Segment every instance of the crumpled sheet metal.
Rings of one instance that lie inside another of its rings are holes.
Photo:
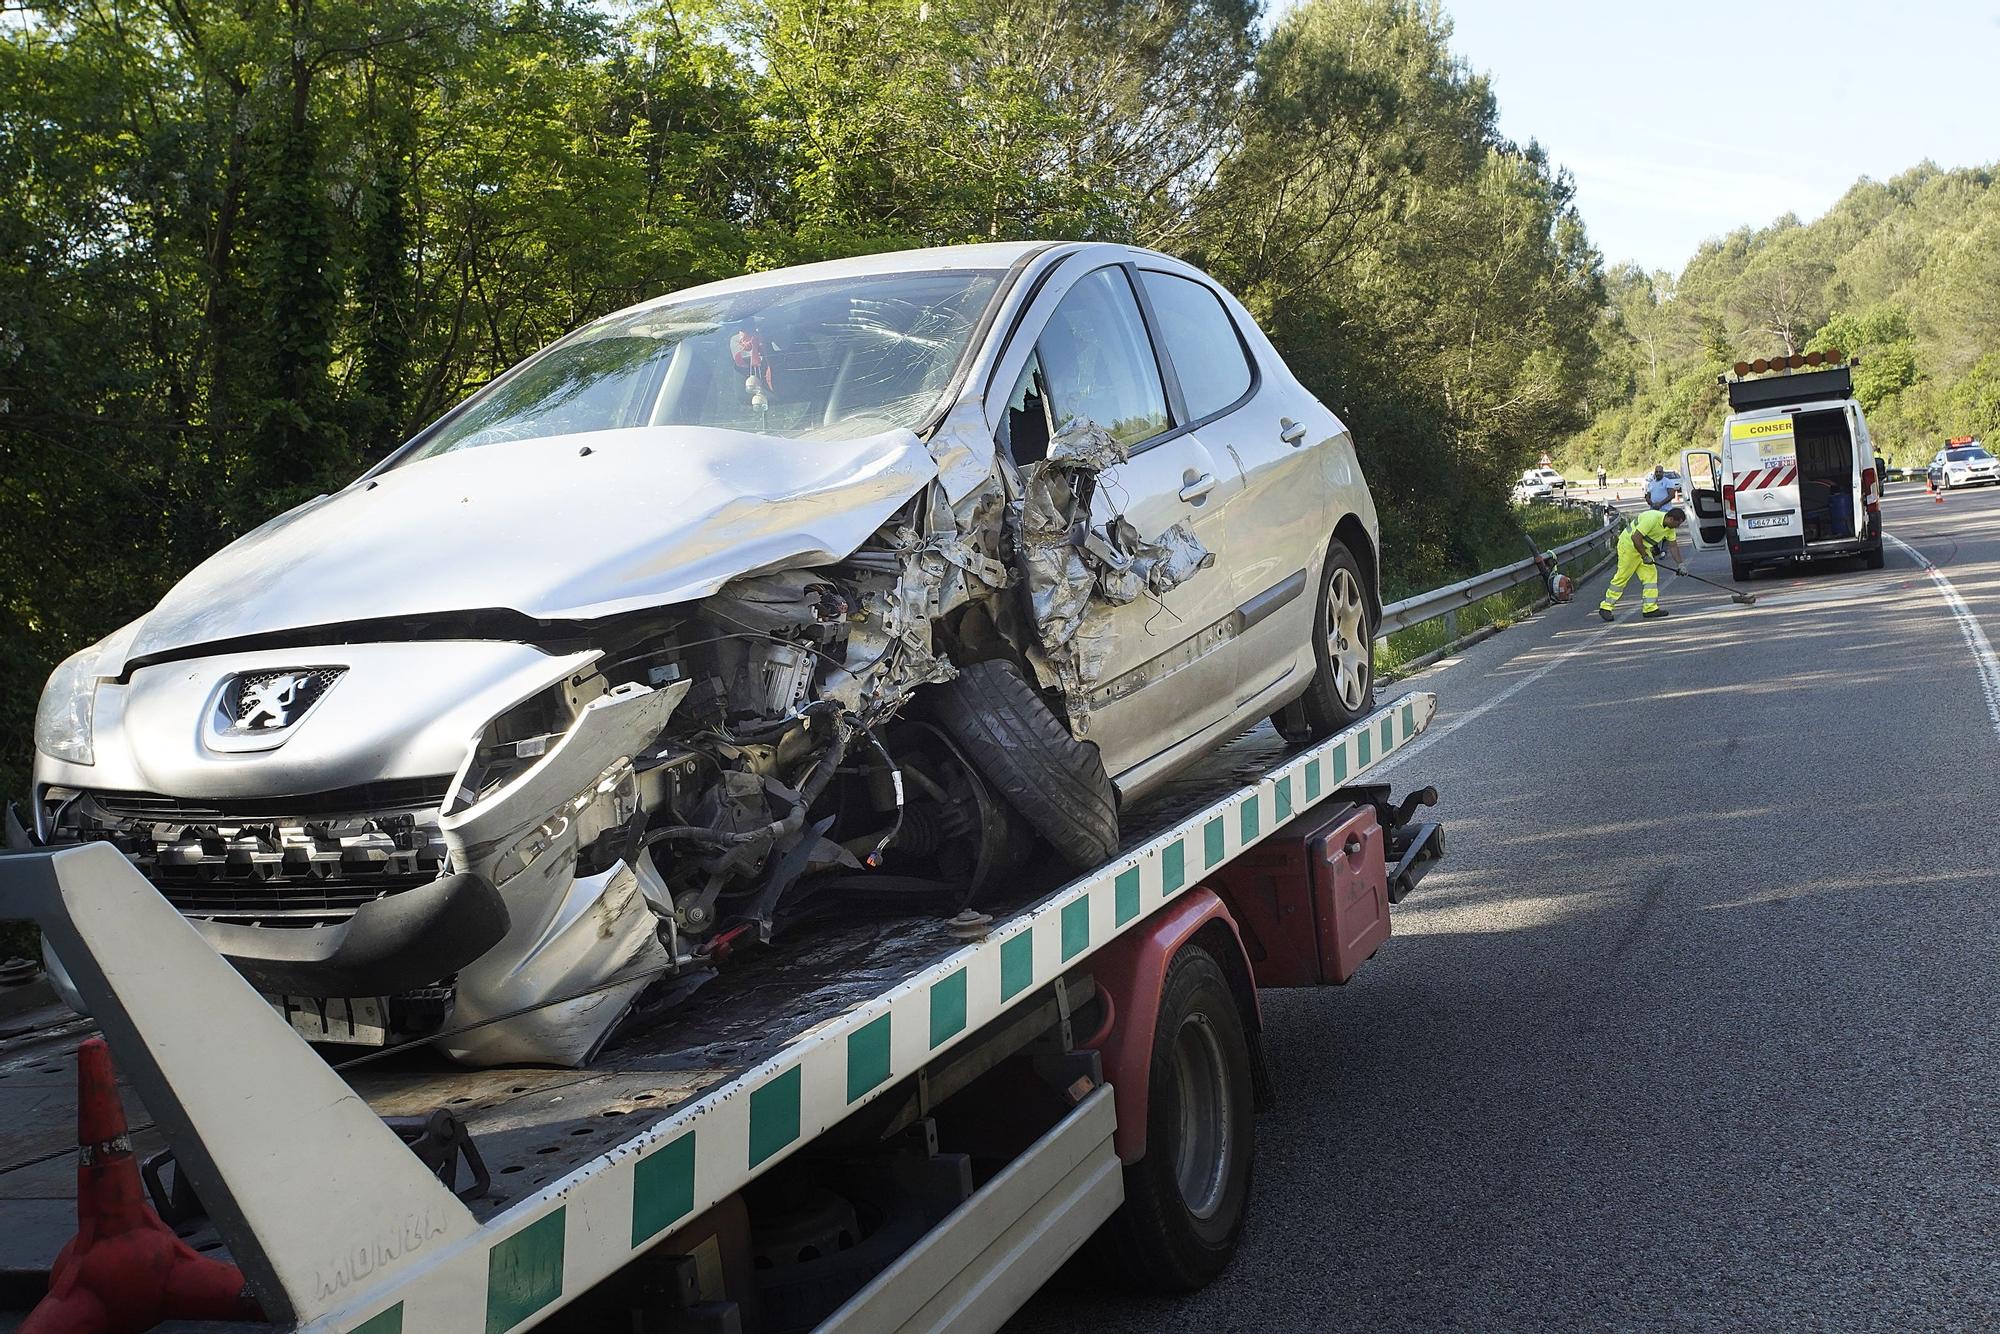
[[[938,480],[947,501],[954,506],[991,479],[995,455],[993,431],[987,420],[983,396],[970,393],[952,408],[925,441],[937,471]]]
[[[1116,638],[1109,608],[1129,603],[1148,593],[1161,597],[1213,563],[1215,558],[1184,521],[1147,540],[1120,514],[1101,527],[1090,527],[1088,507],[1097,474],[1129,457],[1127,450],[1103,428],[1086,420],[1071,420],[1052,441],[1047,459],[1023,470],[1023,496],[1014,508],[1020,561],[1039,638],[1042,662],[1065,693],[1073,730],[1084,731],[1089,686],[1100,678]]]
[[[577,876],[577,849],[629,816],[622,793],[630,788],[631,758],[656,737],[691,688],[682,680],[656,690],[633,684],[620,686],[586,705],[565,735],[533,766],[495,791],[442,814],[439,823],[456,868],[481,873],[501,891],[511,921],[505,938],[458,973],[447,1037],[439,1043],[452,1058],[468,1065],[541,1064],[576,1067],[587,1062],[646,986],[673,963],[660,937],[659,916],[631,867],[622,860],[594,876]],[[469,788],[471,758],[453,784],[455,791]]]

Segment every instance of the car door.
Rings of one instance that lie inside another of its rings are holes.
[[[1048,435],[1073,419],[1093,420],[1129,447],[1130,457],[1098,474],[1092,498],[1092,523],[1100,529],[1121,518],[1148,540],[1185,521],[1216,561],[1162,596],[1147,595],[1108,610],[1109,646],[1102,669],[1090,689],[1087,730],[1114,778],[1226,717],[1236,684],[1227,648],[1235,602],[1231,578],[1242,478],[1226,455],[1218,459],[1200,437],[1182,427],[1171,413],[1166,383],[1126,266],[1113,264],[1090,271],[1068,288],[1047,320],[1002,412],[1002,443],[1018,467],[1045,457]]]
[[[1720,460],[1713,451],[1689,449],[1681,453],[1681,470],[1692,512],[1691,533],[1696,550],[1713,550],[1726,545],[1725,509],[1722,493]]]
[[[1311,586],[1311,562],[1325,543],[1332,524],[1329,473],[1316,453],[1325,436],[1308,426],[1306,409],[1282,400],[1275,386],[1264,384],[1248,342],[1221,298],[1210,285],[1183,273],[1143,267],[1138,276],[1181,409],[1210,452],[1231,458],[1243,477],[1243,497],[1225,519],[1235,600],[1234,641],[1226,650],[1235,661],[1237,703],[1243,703],[1301,666],[1311,635],[1317,589]]]

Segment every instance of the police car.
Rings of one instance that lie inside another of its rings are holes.
[[[1942,489],[2000,483],[2000,462],[1987,452],[1977,439],[1968,436],[1951,439],[1934,457],[1927,469],[1932,485]]]

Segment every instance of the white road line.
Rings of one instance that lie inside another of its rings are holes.
[[[1545,676],[1573,656],[1591,647],[1618,626],[1608,623],[1582,639],[1554,658],[1518,680],[1491,698],[1440,726],[1434,725],[1420,738],[1401,749],[1383,768],[1388,769],[1414,756],[1500,705]]]
[[[1978,620],[1950,581],[1930,560],[1914,547],[1891,534],[1884,533],[1885,539],[1910,556],[1929,576],[1936,585],[1957,622],[1976,663],[1990,719],[1996,734],[2000,736],[2000,659]]]

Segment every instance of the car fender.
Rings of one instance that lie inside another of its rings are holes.
[[[1250,1042],[1253,1072],[1260,1107],[1268,1104],[1268,1083],[1261,1052],[1261,1013],[1239,929],[1221,899],[1204,886],[1196,886],[1174,903],[1092,956],[1090,967],[1104,1012],[1098,1031],[1077,1045],[1099,1054],[1107,1080],[1113,1085],[1117,1122],[1113,1143],[1123,1164],[1138,1162],[1146,1150],[1151,1058],[1159,1006],[1168,970],[1179,951],[1199,937],[1230,977]]]

